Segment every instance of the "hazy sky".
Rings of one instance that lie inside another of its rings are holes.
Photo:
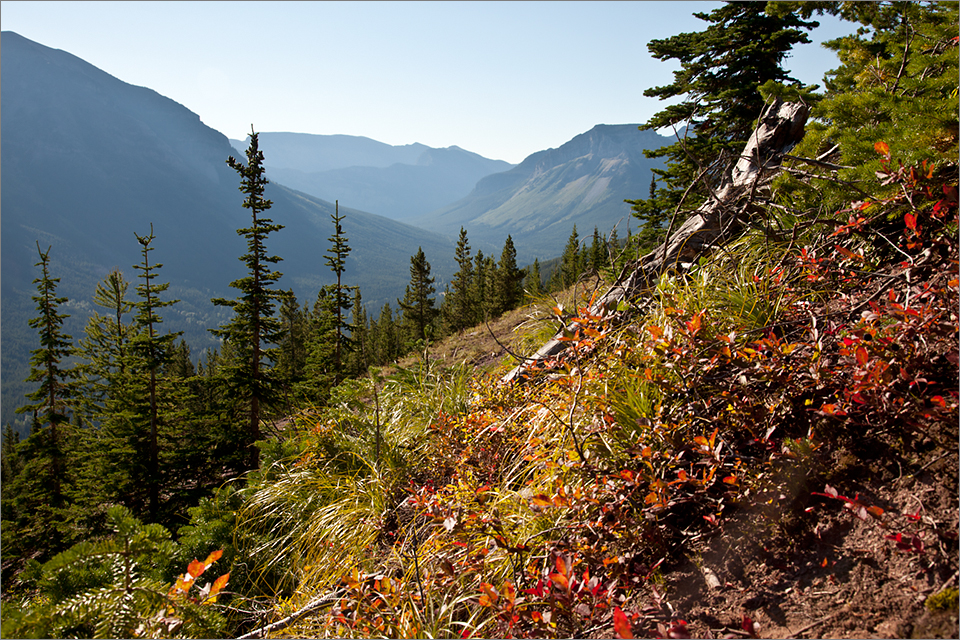
[[[675,64],[651,59],[645,45],[649,40],[702,29],[708,24],[691,15],[720,6],[718,2],[138,2],[4,2],[0,3],[2,27],[47,46],[71,53],[128,83],[149,87],[195,111],[203,122],[232,138],[244,138],[252,123],[257,130],[359,135],[396,145],[418,142],[434,147],[458,146],[485,156],[517,163],[531,153],[560,145],[597,124],[641,123],[664,105],[642,94],[646,88],[671,83]],[[838,65],[834,54],[813,43],[797,48],[786,64],[803,82],[822,84],[822,73]],[[852,26],[829,17],[810,35],[816,43],[853,31]]]

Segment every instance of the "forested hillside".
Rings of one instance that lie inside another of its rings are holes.
[[[345,211],[333,205],[321,254],[328,281],[306,306],[285,292],[273,240],[279,233],[255,131],[242,158],[225,164],[244,201],[236,216],[243,271],[213,304],[230,311],[213,330],[223,346],[196,370],[162,320],[175,306],[152,229],[138,230],[136,278],[111,273],[97,288],[98,313],[80,336],[65,335],[54,246],[38,242],[30,329],[37,337],[30,370],[39,390],[27,399],[33,432],[20,443],[8,428],[2,450],[3,637],[958,637],[958,461],[960,257],[958,253],[958,3],[732,2],[700,15],[704,29],[648,43],[654,57],[679,64],[673,83],[647,92],[671,102],[642,126],[686,125],[697,135],[647,154],[665,159],[653,185],[629,203],[643,230],[626,240],[574,228],[548,280],[537,263],[522,271],[509,235],[498,257],[474,253],[467,228],[448,252],[456,272],[439,292],[428,252],[411,246],[405,295],[369,319],[345,268],[353,252]],[[819,87],[802,86],[783,69],[784,60],[827,11],[862,29],[830,43],[840,62]],[[786,112],[796,119],[785,147],[757,142]],[[629,296],[608,305],[597,300],[629,280]],[[560,347],[544,358],[529,357],[555,334]],[[522,363],[525,372],[509,383],[504,374]]]
[[[51,246],[51,269],[61,278],[60,295],[66,296],[66,332],[77,337],[96,306],[92,300],[97,285],[114,267],[132,281],[140,250],[134,234],[146,234],[153,224],[157,260],[164,264],[164,279],[171,283],[171,296],[183,301],[167,311],[167,327],[183,332],[196,361],[206,349],[219,346],[207,330],[227,318],[209,299],[227,294],[229,281],[242,275],[244,266],[237,260],[244,246],[234,231],[245,220],[237,180],[224,161],[235,152],[226,137],[205,125],[197,114],[147,88],[128,85],[69,53],[45,47],[9,31],[2,34],[2,187],[3,231],[2,238],[3,424],[18,420],[12,411],[23,404],[29,356],[36,339],[27,323],[31,315],[38,239],[44,250]],[[340,197],[346,231],[354,249],[348,266],[352,284],[362,286],[365,298],[376,310],[403,291],[409,257],[421,245],[442,279],[452,274],[452,242],[440,235],[365,212]],[[287,227],[274,236],[272,251],[284,257],[282,288],[292,289],[302,302],[312,301],[332,276],[322,261],[335,201],[323,201],[273,183],[266,186],[275,217]]]

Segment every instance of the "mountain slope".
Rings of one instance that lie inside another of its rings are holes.
[[[32,315],[37,241],[44,250],[51,245],[52,276],[61,278],[59,293],[69,298],[67,331],[79,338],[96,283],[113,267],[120,267],[129,280],[134,280],[139,247],[133,233],[148,234],[151,223],[157,237],[151,258],[164,264],[160,278],[171,283],[170,295],[183,301],[163,313],[168,330],[183,330],[194,350],[215,344],[206,330],[225,320],[224,311],[210,304],[211,296],[233,296],[228,283],[244,274],[239,258],[246,246],[235,230],[250,223],[236,175],[225,163],[227,156],[238,155],[225,136],[204,125],[196,114],[151,90],[127,84],[68,53],[42,46],[11,32],[2,33],[2,45],[2,259],[3,421],[11,420],[13,407],[21,403],[29,350],[36,347],[36,338],[25,322]],[[344,229],[353,250],[347,262],[346,282],[360,285],[365,300],[374,308],[401,295],[408,278],[409,258],[421,245],[441,279],[453,271],[452,244],[435,234],[344,206]],[[320,286],[333,280],[322,259],[332,232],[332,204],[272,183],[265,194],[274,201],[269,217],[286,228],[268,238],[268,251],[282,257],[280,287],[293,289],[302,302],[314,298]]]
[[[455,146],[437,150],[420,144],[393,146],[362,137],[338,135],[320,135],[266,132],[260,135],[260,144],[265,153],[265,164],[269,178],[296,189],[327,200],[338,199],[349,206],[399,220],[405,220],[449,204],[467,195],[480,179],[491,174],[508,170],[514,166],[502,161],[488,159]],[[236,149],[244,149],[247,141],[230,140]]]
[[[649,189],[650,168],[662,166],[660,161],[645,158],[642,150],[662,147],[667,139],[651,131],[641,132],[635,124],[599,125],[557,148],[534,153],[512,170],[483,178],[469,195],[456,203],[411,220],[415,224],[452,235],[464,226],[474,244],[501,244],[508,233],[513,235],[520,261],[555,255],[570,234],[573,225],[577,224],[581,236],[591,232],[595,225],[605,234],[619,223],[618,232],[623,237],[630,222],[630,207],[622,200],[643,197]]]

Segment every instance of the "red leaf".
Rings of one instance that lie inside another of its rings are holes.
[[[614,630],[619,638],[630,639],[634,638],[629,620],[626,615],[619,607],[615,607],[614,612]]]
[[[906,227],[916,232],[916,216],[909,212],[904,215],[904,220]]]
[[[857,363],[861,366],[865,366],[869,361],[869,355],[866,349],[861,345],[856,350],[855,355]]]

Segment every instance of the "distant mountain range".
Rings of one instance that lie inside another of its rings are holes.
[[[212,296],[234,297],[228,283],[245,274],[240,258],[246,245],[235,230],[250,223],[236,173],[226,165],[226,157],[238,155],[225,136],[204,125],[195,113],[149,89],[126,84],[69,53],[42,46],[9,31],[0,34],[0,76],[2,149],[0,293],[2,297],[2,421],[9,422],[22,399],[30,349],[37,348],[36,335],[26,324],[33,314],[38,240],[44,251],[52,244],[52,275],[61,278],[59,293],[69,298],[67,331],[79,339],[97,282],[116,266],[132,281],[137,277],[131,266],[140,261],[134,233],[148,234],[152,222],[156,236],[152,258],[164,264],[160,280],[171,282],[170,297],[183,300],[163,313],[165,329],[183,330],[194,351],[216,344],[207,331],[225,320],[224,310],[209,303]],[[372,310],[401,295],[409,277],[409,258],[421,245],[441,281],[454,271],[453,243],[440,235],[345,206],[344,229],[353,250],[347,261],[346,282],[358,285]],[[265,195],[274,201],[269,217],[286,228],[270,236],[267,250],[282,257],[280,287],[293,289],[302,303],[312,299],[332,275],[322,261],[333,227],[329,217],[334,204],[271,183]]]
[[[264,152],[268,177],[274,181],[325,200],[337,200],[354,208],[399,220],[407,220],[446,205],[467,195],[482,177],[507,170],[515,166],[503,161],[488,159],[455,146],[438,149],[419,144],[393,146],[358,136],[263,132],[259,135],[260,147]],[[238,150],[246,149],[248,140],[230,139],[231,144]]]
[[[30,350],[38,343],[26,320],[32,316],[37,244],[52,248],[52,273],[61,279],[59,293],[69,298],[67,332],[80,338],[96,284],[115,266],[135,282],[133,266],[140,259],[134,233],[156,232],[154,259],[164,264],[160,278],[171,283],[169,297],[183,300],[163,314],[167,330],[182,330],[195,353],[216,343],[207,331],[226,320],[225,311],[210,304],[210,297],[234,295],[228,284],[245,273],[239,259],[246,246],[235,230],[250,223],[236,175],[224,162],[229,155],[241,157],[247,141],[233,141],[203,124],[197,114],[148,88],[129,85],[66,52],[43,46],[11,32],[1,33],[0,74],[3,230],[0,236],[0,294],[2,298],[2,421],[12,421],[14,408],[22,404]],[[558,148],[535,153],[516,166],[453,147],[438,150],[419,144],[391,146],[363,137],[265,133],[260,138],[270,181],[266,194],[274,203],[269,217],[286,228],[269,237],[268,251],[282,257],[280,287],[293,289],[302,303],[311,300],[333,276],[322,262],[331,232],[332,200],[339,200],[351,251],[347,263],[346,281],[359,285],[371,314],[401,295],[409,277],[409,257],[421,246],[431,263],[440,291],[455,269],[453,245],[461,225],[467,229],[473,249],[497,256],[508,233],[512,234],[521,264],[559,255],[574,223],[584,237],[596,226],[605,234],[617,224],[623,237],[631,217],[624,199],[642,197],[649,188],[651,161],[643,157],[643,149],[661,147],[665,139],[631,125],[599,125]]]
[[[452,235],[463,225],[473,244],[497,246],[509,232],[516,243],[519,262],[532,262],[536,256],[542,259],[555,256],[561,251],[575,224],[581,237],[592,234],[594,226],[607,235],[617,224],[620,237],[626,237],[628,226],[637,227],[631,220],[630,208],[623,200],[641,198],[648,194],[652,168],[662,166],[662,161],[646,159],[642,151],[662,147],[668,140],[652,131],[639,131],[637,124],[599,125],[559,147],[533,154],[511,170],[482,178],[468,196],[448,206],[410,220],[414,224]]]

